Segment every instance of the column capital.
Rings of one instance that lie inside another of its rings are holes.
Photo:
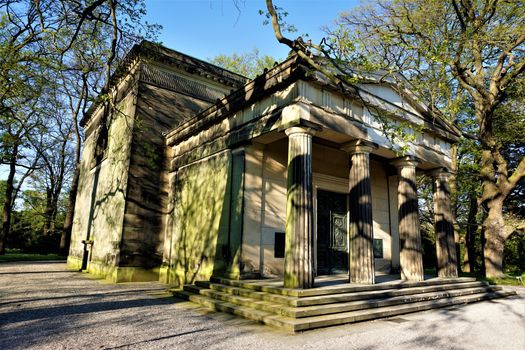
[[[291,134],[290,129],[297,130],[293,133],[307,133],[313,135],[318,131],[320,131],[324,128],[322,126],[316,123],[300,118],[301,119],[294,120],[289,122],[283,123],[279,126],[278,131],[282,132],[284,130],[287,135]]]
[[[342,145],[341,150],[351,154],[362,153],[371,153],[373,150],[378,148],[377,144],[372,142],[360,139],[359,139],[348,142]]]
[[[295,134],[305,134],[313,136],[315,135],[317,131],[315,128],[307,126],[292,126],[285,129],[285,134],[288,136]]]
[[[420,165],[420,160],[417,158],[413,156],[405,156],[397,158],[396,158],[389,162],[393,165],[399,169],[406,167],[411,167],[416,168],[419,163]]]
[[[448,168],[442,167],[444,168],[438,168],[427,171],[426,174],[430,176],[434,179],[443,180],[448,180],[453,174],[452,172],[447,169]]]

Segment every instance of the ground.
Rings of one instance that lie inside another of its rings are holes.
[[[14,263],[0,263],[0,349],[205,349],[274,349],[278,348],[299,349],[525,349],[525,288],[515,287],[519,294],[515,297],[452,308],[435,310],[382,320],[322,329],[294,335],[221,313],[211,313],[192,304],[175,299],[165,293],[165,285],[157,283],[111,284],[78,272],[67,271],[64,262],[18,262]]]

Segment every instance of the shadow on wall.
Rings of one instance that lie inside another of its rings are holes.
[[[192,159],[202,159],[178,170],[174,191],[173,233],[172,237],[171,264],[176,280],[171,283],[191,283],[198,279],[206,280],[213,274],[238,273],[241,242],[242,212],[242,196],[243,186],[238,186],[243,177],[238,175],[239,168],[229,147],[241,144],[256,135],[274,129],[280,118],[280,113],[270,113],[261,120],[254,118],[239,126],[237,121],[231,121],[227,127],[218,126],[207,129],[207,137],[213,138],[213,142],[200,145],[187,154],[186,160]],[[240,89],[210,107],[210,112],[217,110],[225,114],[238,111],[268,93],[272,93],[280,89],[284,82],[279,82],[272,76],[269,80],[263,75],[255,79],[251,90]],[[193,122],[195,127],[209,122],[206,116]],[[245,161],[243,157],[242,162],[242,172],[244,172]],[[257,111],[257,113],[266,113],[269,111]]]
[[[216,274],[226,270],[229,257],[228,237],[230,212],[231,160],[231,154],[228,150],[205,160],[190,165],[179,170],[175,186],[175,203],[173,264],[178,284],[192,283],[199,279],[208,279],[212,274]]]
[[[125,189],[128,160],[129,140],[132,128],[132,123],[125,111],[129,110],[128,101],[123,101],[111,112],[107,122],[109,126],[105,132],[102,126],[92,134],[91,145],[86,145],[86,150],[83,156],[81,175],[79,179],[79,193],[82,193],[83,201],[77,204],[78,210],[75,214],[74,233],[77,242],[84,240],[93,242],[89,247],[84,244],[83,251],[75,253],[75,245],[71,247],[70,256],[82,256],[82,268],[88,267],[90,261],[94,260],[105,265],[114,266],[118,260],[118,252],[119,246],[114,243],[119,241],[120,237],[125,197]],[[88,210],[82,209],[84,207],[90,208]],[[92,154],[89,149],[93,150]]]

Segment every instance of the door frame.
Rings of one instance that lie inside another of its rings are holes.
[[[349,189],[349,179],[345,178],[341,178],[333,176],[317,173],[313,173],[313,180],[314,194],[313,192],[314,210],[315,213],[314,218],[314,255],[314,275],[317,276],[317,193],[318,189],[333,192],[339,193],[347,195],[347,213],[346,211],[347,219],[347,235],[349,231],[349,205],[348,201]],[[349,253],[349,242],[347,239],[347,253]]]

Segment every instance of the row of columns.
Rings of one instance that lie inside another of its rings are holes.
[[[294,126],[285,130],[288,140],[288,166],[284,284],[285,288],[311,288],[314,284],[314,221],[312,159],[312,139],[316,131],[314,127]],[[377,145],[359,139],[342,147],[350,155],[350,166],[349,181],[350,185],[349,266],[349,282],[354,283],[375,284],[373,245],[373,230],[372,207],[369,155]],[[410,157],[403,157],[392,162],[398,170],[399,179],[398,196],[400,253],[401,278],[405,280],[423,281],[422,245],[419,226],[416,175],[417,161]],[[434,179],[434,203],[438,273],[439,277],[457,277],[456,259],[450,202],[450,192],[447,174],[441,170],[431,174]]]

